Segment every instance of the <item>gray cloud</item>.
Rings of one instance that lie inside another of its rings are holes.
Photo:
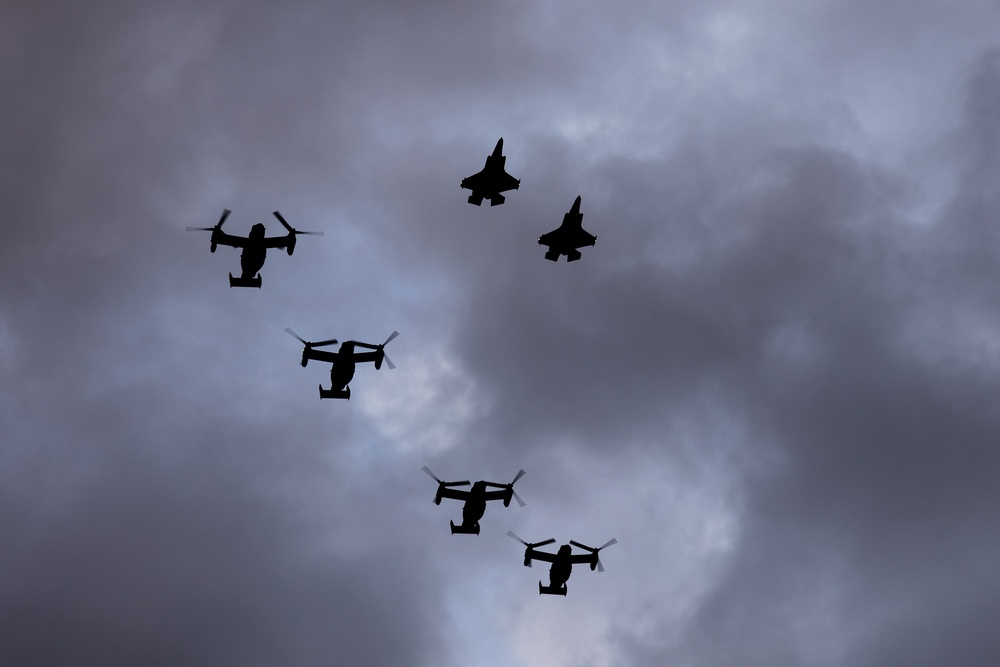
[[[616,5],[397,3],[358,5],[195,4],[50,10],[23,3],[4,9],[0,145],[11,168],[1,184],[8,220],[0,253],[0,483],[2,660],[14,664],[572,664],[993,664],[996,660],[996,359],[995,218],[1000,77],[990,3],[778,6],[634,2]],[[207,234],[185,234],[184,225],[213,225],[224,207],[235,211],[226,228],[241,234],[279,208],[296,227],[327,232],[268,258],[260,292],[228,288],[238,251],[207,252]],[[328,379],[322,364],[303,369],[286,325],[306,336],[382,340],[394,329],[394,371],[359,368],[351,403],[319,402],[315,385]],[[574,573],[567,600],[538,599],[533,588],[545,569],[525,570],[507,531],[597,543],[617,536],[604,574]],[[480,538],[447,535],[461,505],[433,506],[424,463],[444,477],[506,481],[523,467],[525,508],[489,508]],[[499,135],[521,187],[499,208],[471,208],[457,183],[478,169]],[[576,264],[546,262],[535,239],[558,224],[576,195],[598,243]]]

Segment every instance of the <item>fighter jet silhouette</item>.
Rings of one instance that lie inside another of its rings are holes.
[[[490,199],[491,206],[496,206],[504,203],[505,199],[501,192],[519,188],[520,180],[513,177],[504,170],[506,157],[502,155],[503,141],[502,136],[498,141],[492,154],[487,157],[484,169],[474,175],[464,178],[461,183],[461,188],[473,191],[468,199],[468,203],[480,206],[484,198]]]
[[[582,228],[582,214],[580,213],[581,197],[578,195],[569,212],[565,214],[562,224],[556,229],[539,237],[538,244],[550,247],[543,257],[552,261],[557,261],[560,255],[567,255],[567,261],[577,261],[582,256],[578,249],[582,247],[595,245],[597,237],[591,234]]]

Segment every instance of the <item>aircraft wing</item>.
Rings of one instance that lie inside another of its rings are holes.
[[[377,361],[380,355],[376,350],[371,352],[354,352],[351,358],[355,363],[373,362]]]
[[[504,171],[497,175],[496,182],[496,188],[497,192],[502,192],[514,189],[518,189],[520,181]]]
[[[283,249],[294,244],[294,234],[288,234],[283,236],[264,238],[264,247],[268,249],[276,248]]]
[[[572,233],[572,240],[571,242],[574,248],[586,247],[587,246],[592,246],[596,244],[596,236],[589,233],[581,227]]]
[[[581,228],[577,229],[568,229],[564,227],[560,227],[539,237],[539,244],[558,249],[571,250],[587,246],[593,246],[596,242],[596,236],[592,235]]]
[[[320,350],[313,348],[308,348],[307,359],[327,363],[338,363],[341,359],[339,352],[324,350]]]
[[[583,553],[581,554],[573,554],[569,557],[571,564],[590,564],[594,557],[592,553]]]
[[[559,228],[550,232],[544,234],[539,237],[539,244],[549,246],[562,246],[562,239]]]
[[[475,191],[480,191],[488,189],[489,185],[485,169],[477,173],[467,177],[462,180],[461,187]]]
[[[462,490],[448,487],[444,487],[439,492],[440,497],[444,498],[460,500],[467,500],[471,495],[471,491]]]
[[[215,229],[212,234],[211,242],[218,245],[222,245],[237,248],[241,248],[246,247],[249,241],[249,238],[230,235],[218,229]]]
[[[503,490],[495,490],[493,491],[486,491],[481,495],[482,499],[486,501],[501,500],[505,499],[507,491]]]
[[[531,550],[529,555],[532,560],[535,560],[547,562],[555,562],[558,558],[557,554],[533,550]]]
[[[506,173],[502,169],[498,172],[494,170],[489,170],[485,169],[464,179],[461,184],[461,187],[467,189],[488,194],[493,193],[499,193],[510,190],[519,188],[519,180]]]

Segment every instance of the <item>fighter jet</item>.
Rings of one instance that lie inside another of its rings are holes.
[[[556,229],[539,237],[538,244],[550,247],[544,256],[548,260],[557,261],[560,255],[566,255],[568,262],[578,260],[582,256],[578,249],[582,247],[595,245],[597,237],[589,233],[582,228],[582,214],[580,213],[581,197],[578,195],[569,212],[565,214],[562,224]]]
[[[506,157],[502,155],[503,141],[502,136],[498,141],[492,154],[487,157],[484,169],[477,173],[463,179],[460,188],[469,189],[473,192],[468,199],[468,203],[480,206],[484,198],[488,198],[493,207],[504,203],[505,199],[501,192],[519,188],[520,180],[509,175],[504,169]]]

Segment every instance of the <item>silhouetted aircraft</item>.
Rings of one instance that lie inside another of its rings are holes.
[[[290,328],[284,330],[304,344],[301,364],[304,368],[310,360],[314,360],[331,363],[331,388],[326,390],[319,386],[320,399],[331,398],[349,399],[351,394],[348,384],[354,376],[357,363],[373,362],[376,368],[380,370],[383,360],[390,369],[395,369],[394,365],[384,352],[384,346],[400,334],[395,331],[381,344],[377,345],[353,341],[346,341],[340,345],[338,352],[321,351],[313,348],[336,344],[336,339],[317,342],[310,342],[303,339]],[[374,350],[370,352],[355,352],[355,346]]]
[[[265,238],[265,225],[258,223],[253,225],[248,237],[240,237],[227,234],[220,229],[232,211],[225,208],[219,222],[213,227],[187,227],[187,231],[212,231],[210,251],[214,253],[218,244],[244,249],[241,255],[242,276],[235,278],[230,272],[229,277],[231,287],[261,287],[262,279],[258,273],[265,261],[267,249],[272,248],[286,249],[289,256],[294,252],[297,234],[322,236],[324,232],[306,232],[293,229],[276,210],[273,214],[288,231],[286,236]]]
[[[581,258],[581,253],[577,250],[582,247],[595,245],[597,237],[589,233],[582,228],[582,214],[580,213],[581,197],[578,195],[569,212],[565,214],[562,224],[556,229],[539,237],[538,244],[550,247],[543,257],[552,261],[557,261],[560,255],[567,255],[567,261],[574,261]]]
[[[558,595],[567,595],[566,583],[571,574],[573,564],[589,564],[591,569],[603,572],[604,568],[599,559],[599,551],[618,542],[615,538],[611,539],[600,548],[593,548],[571,540],[568,544],[563,544],[556,554],[538,551],[539,547],[555,542],[555,538],[536,543],[528,543],[509,530],[506,534],[526,546],[524,561],[524,566],[531,567],[531,560],[539,560],[552,563],[549,572],[550,585],[545,586],[539,581],[539,594]],[[590,552],[586,554],[572,554],[571,545]]]
[[[502,500],[505,507],[509,507],[512,498],[516,499],[521,508],[526,504],[513,490],[513,486],[526,472],[520,469],[511,483],[506,484],[496,483],[481,480],[474,483],[469,491],[454,490],[450,487],[470,485],[468,480],[457,482],[444,482],[435,476],[429,467],[425,466],[421,469],[438,483],[438,488],[434,500],[434,504],[439,504],[443,498],[447,498],[466,501],[463,508],[463,520],[461,525],[455,526],[454,521],[450,522],[452,534],[458,533],[479,535],[480,531],[479,521],[485,513],[487,502],[493,500]],[[487,490],[487,487],[493,487],[499,490]]]
[[[484,169],[474,175],[464,178],[461,183],[461,188],[473,190],[467,201],[475,205],[481,205],[484,198],[490,199],[491,206],[503,204],[506,198],[499,193],[513,189],[518,189],[520,181],[509,175],[504,169],[506,157],[502,155],[503,139],[502,136],[497,143],[492,155],[487,157]]]

